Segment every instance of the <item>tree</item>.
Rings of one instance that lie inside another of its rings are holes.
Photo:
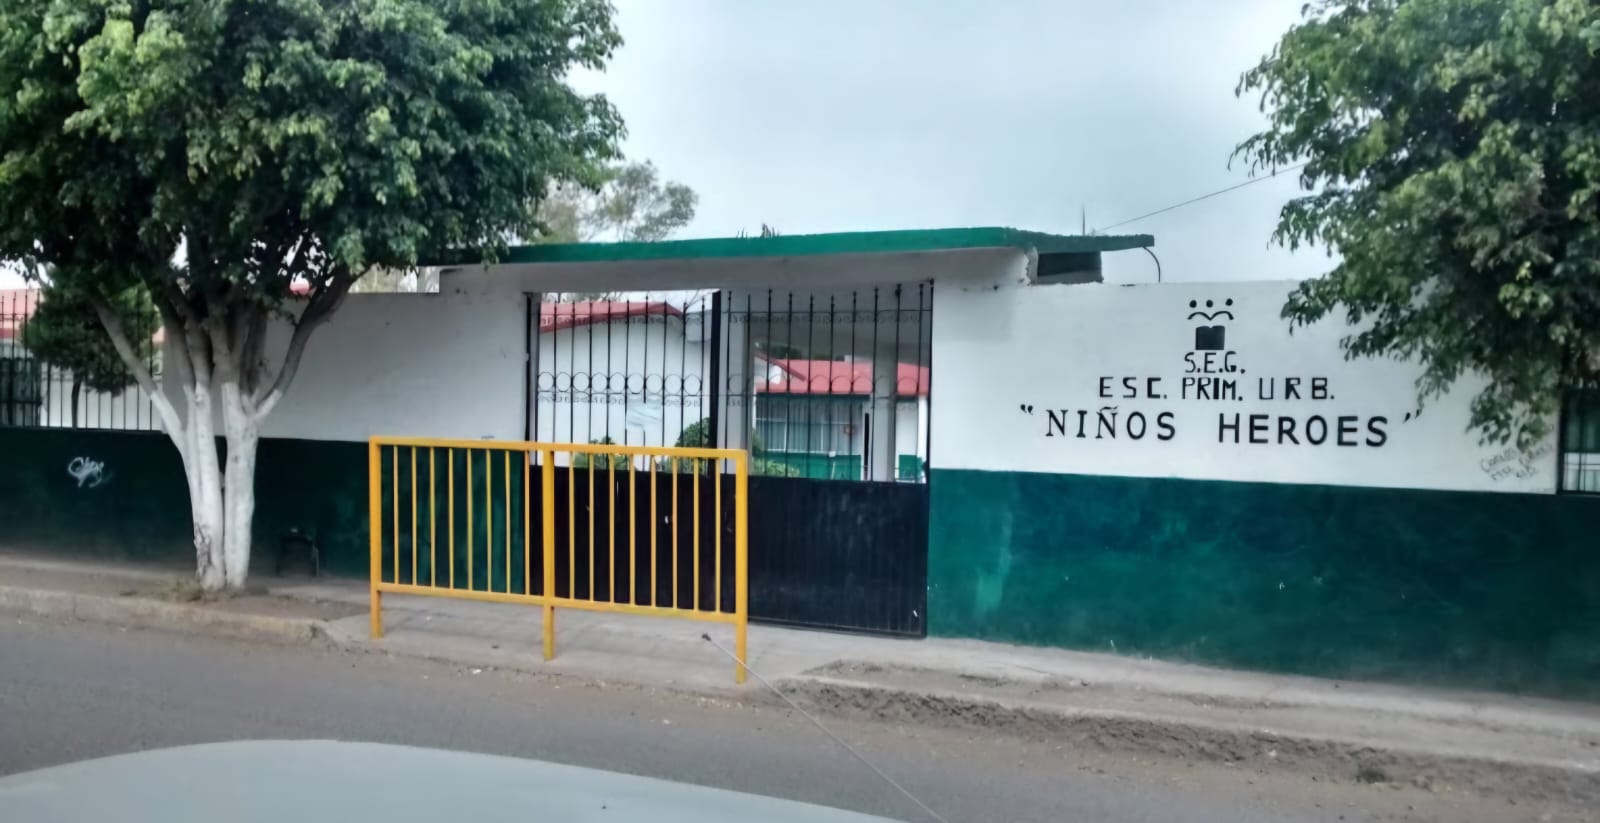
[[[71,426],[78,426],[81,389],[85,386],[95,392],[116,393],[135,385],[135,378],[116,350],[100,322],[91,302],[69,277],[56,274],[43,288],[39,305],[23,328],[22,340],[25,347],[42,361],[71,374]],[[122,327],[134,330],[128,341],[142,362],[149,363],[154,354],[153,331],[156,327],[155,310],[144,293],[137,289],[128,289],[107,297],[106,302]]]
[[[764,476],[800,477],[800,469],[781,462],[765,458],[766,450],[758,432],[750,431],[749,451],[752,457],[749,470],[752,474]],[[717,448],[711,439],[710,419],[702,419],[684,428],[675,442],[675,448]],[[693,473],[699,466],[685,463],[679,467],[680,473]],[[671,471],[670,460],[663,458],[659,464],[663,470]]]
[[[1341,311],[1359,329],[1344,340],[1347,356],[1395,356],[1420,362],[1419,403],[1442,393],[1464,374],[1481,373],[1489,384],[1471,400],[1471,423],[1486,440],[1532,446],[1545,436],[1564,392],[1595,383],[1600,371],[1600,8],[1589,0],[1322,0],[1240,81],[1238,93],[1259,92],[1269,125],[1237,148],[1253,169],[1285,167],[1303,159],[1302,186],[1308,193],[1284,205],[1274,238],[1291,248],[1317,243],[1339,258],[1326,277],[1305,282],[1292,295],[1283,312],[1295,327]]]
[[[543,229],[537,240],[542,243],[575,243],[606,239],[630,242],[654,242],[666,239],[691,221],[695,213],[698,196],[688,185],[672,181],[661,182],[654,163],[646,161],[638,163],[619,163],[606,167],[596,184],[568,183],[557,186],[540,206],[539,214]],[[618,299],[620,293],[613,291],[565,292],[554,298],[562,302],[606,301]]]
[[[606,238],[627,242],[654,242],[666,239],[689,223],[694,218],[698,196],[688,185],[672,181],[662,182],[654,163],[647,161],[612,165],[605,170],[597,186],[570,184],[559,186],[541,206],[540,215],[545,227],[539,239],[548,243],[574,243]]]
[[[255,456],[261,425],[291,384],[312,333],[335,312],[355,281],[372,269],[408,269],[453,250],[464,259],[493,260],[509,237],[533,234],[538,203],[558,181],[593,179],[614,152],[621,121],[605,99],[577,94],[564,81],[573,68],[599,68],[620,42],[604,0],[480,0],[470,3],[393,0],[211,2],[207,0],[0,0],[0,258],[74,272],[124,364],[153,399],[162,426],[179,451],[189,487],[198,579],[207,592],[244,584],[249,566]],[[154,303],[165,331],[167,380],[158,387],[110,300],[127,288],[141,288]],[[291,327],[282,352],[267,352],[268,327],[275,322]],[[224,464],[215,437],[218,419],[226,442]]]
[[[756,236],[762,238],[768,238],[781,236],[781,232],[775,227],[763,222],[760,227]],[[741,238],[745,238],[749,236],[747,230],[741,229],[737,236]]]
[[[579,453],[572,456],[571,465],[574,469],[589,469],[592,465],[597,468],[605,467],[626,469],[629,465],[630,459],[627,455],[615,454],[597,457],[588,453]],[[608,435],[598,439],[591,439],[589,444],[602,445],[616,445],[616,441]]]

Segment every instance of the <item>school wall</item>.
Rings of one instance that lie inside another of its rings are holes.
[[[0,453],[6,457],[6,472],[0,472],[0,549],[169,564],[176,569],[193,569],[193,552],[187,491],[177,451],[165,435],[159,432],[85,431],[0,427]],[[366,497],[367,475],[365,443],[269,438],[262,441],[258,454],[252,566],[255,573],[270,573],[284,536],[292,529],[317,536],[325,573],[354,576],[367,575]]]
[[[312,338],[295,381],[265,425],[258,455],[254,566],[257,573],[270,572],[283,536],[292,529],[316,534],[328,573],[366,576],[367,438],[378,434],[477,439],[522,439],[524,432],[524,357],[527,331],[526,292],[589,289],[661,288],[676,282],[692,289],[721,284],[785,288],[806,283],[850,283],[867,271],[887,282],[987,267],[994,253],[969,253],[902,259],[858,258],[848,263],[813,261],[700,265],[671,261],[605,266],[552,266],[521,276],[470,269],[443,277],[440,292],[420,294],[353,294]],[[181,569],[193,564],[186,488],[176,450],[161,431],[96,431],[0,426],[0,453],[8,463],[0,478],[0,550],[28,550],[165,563]],[[724,357],[723,375],[736,382],[752,367],[747,357]],[[287,327],[272,327],[266,350],[279,354],[288,340]],[[731,352],[746,351],[742,329],[729,329]],[[662,406],[670,425],[677,425],[677,408]]]
[[[483,288],[453,288],[447,282],[445,291],[428,294],[353,294],[311,338],[297,375],[277,409],[264,423],[263,437],[359,442],[375,435],[406,435],[476,439],[521,439],[524,433],[526,312],[523,296]],[[268,342],[267,351],[282,352],[287,342],[287,329],[279,325]]]
[[[1337,323],[1289,332],[1278,312],[1292,283],[1028,286],[1023,254],[988,253],[897,272],[936,276],[932,402],[918,413],[931,425],[929,632],[1329,676],[1431,682],[1600,698],[1600,498],[1556,495],[1553,443],[1528,455],[1480,445],[1464,424],[1471,383],[1416,412],[1412,368],[1396,362],[1342,360]],[[266,570],[288,529],[316,530],[330,572],[365,575],[366,438],[377,433],[508,439],[523,437],[524,289],[540,285],[475,276],[446,279],[438,295],[355,295],[313,339],[295,385],[266,425],[257,480],[256,565]],[[0,546],[189,563],[187,500],[175,450],[161,433],[0,429]],[[1188,316],[1221,309],[1233,315],[1219,321]]]
[[[1336,322],[1290,332],[1278,314],[1293,283],[1030,286],[1008,277],[937,292],[929,576],[930,633],[1338,677],[1412,681],[1600,698],[1600,498],[1557,494],[1553,440],[1526,454],[1480,443],[1465,427],[1473,382],[1417,410],[1413,367],[1392,361],[1344,361],[1337,342],[1347,330]]]
[[[293,385],[265,424],[258,454],[253,566],[257,573],[270,572],[285,535],[292,529],[316,535],[326,573],[366,576],[366,438],[381,434],[469,438],[521,439],[523,432],[524,303],[520,294],[498,293],[480,286],[433,294],[354,294],[313,337]],[[0,427],[0,454],[6,455],[7,471],[0,475],[0,547],[165,563],[182,568],[193,564],[186,487],[176,450],[162,432],[55,430]],[[272,329],[267,350],[281,353],[289,332],[282,325]]]

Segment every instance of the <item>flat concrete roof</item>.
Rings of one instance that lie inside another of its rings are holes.
[[[694,260],[910,253],[989,248],[1014,248],[1039,254],[1079,254],[1129,250],[1154,246],[1152,235],[1062,235],[1003,227],[974,227],[937,229],[852,232],[752,237],[730,237],[637,242],[517,245],[493,262],[498,265],[552,263],[597,263],[639,261]],[[480,258],[465,255],[444,261],[425,261],[423,265],[463,265],[483,262]]]

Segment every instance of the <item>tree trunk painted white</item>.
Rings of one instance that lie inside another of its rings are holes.
[[[247,411],[241,389],[237,383],[225,382],[222,386],[224,432],[226,443],[226,461],[223,479],[223,509],[226,526],[221,556],[225,585],[237,589],[243,586],[248,576],[254,507],[254,474],[259,432],[259,419]]]
[[[106,303],[96,302],[95,309],[121,358],[154,404],[162,427],[179,451],[188,486],[198,581],[205,592],[242,589],[248,578],[255,499],[254,474],[262,420],[273,410],[293,378],[310,335],[342,301],[352,279],[346,276],[334,279],[308,303],[294,323],[294,330],[277,374],[266,380],[261,352],[269,314],[261,307],[208,301],[204,319],[189,305],[180,301],[182,291],[155,296],[163,315],[163,330],[170,349],[163,361],[174,369],[183,401],[181,406],[165,393],[130,345],[125,331]],[[216,424],[220,415],[227,454],[219,458]]]
[[[189,424],[176,433],[168,432],[175,444],[181,442],[190,450],[190,458],[184,465],[191,496],[191,509],[197,578],[206,592],[220,590],[226,583],[225,569],[221,553],[227,529],[227,522],[223,506],[222,479],[217,451],[209,387],[190,387],[194,400],[190,404]]]

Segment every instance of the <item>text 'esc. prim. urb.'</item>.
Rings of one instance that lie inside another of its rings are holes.
[[[1051,438],[1166,442],[1178,438],[1187,425],[1204,426],[1203,432],[1223,444],[1282,446],[1382,447],[1388,442],[1390,419],[1387,415],[1303,411],[1304,403],[1326,404],[1337,401],[1326,376],[1248,376],[1237,351],[1227,348],[1227,329],[1220,321],[1233,321],[1233,299],[1189,303],[1189,321],[1201,321],[1193,328],[1193,348],[1182,355],[1183,366],[1178,376],[1108,375],[1098,377],[1094,402],[1081,408],[1044,408],[1044,436]],[[1292,411],[1245,412],[1214,409],[1217,403],[1297,404]],[[1204,403],[1212,410],[1183,416],[1177,409],[1123,408],[1130,403],[1173,403],[1182,408]],[[1022,404],[1020,411],[1034,417],[1034,405]],[[1407,412],[1400,422],[1407,422],[1415,416]],[[1201,422],[1187,423],[1186,417],[1200,418]]]

